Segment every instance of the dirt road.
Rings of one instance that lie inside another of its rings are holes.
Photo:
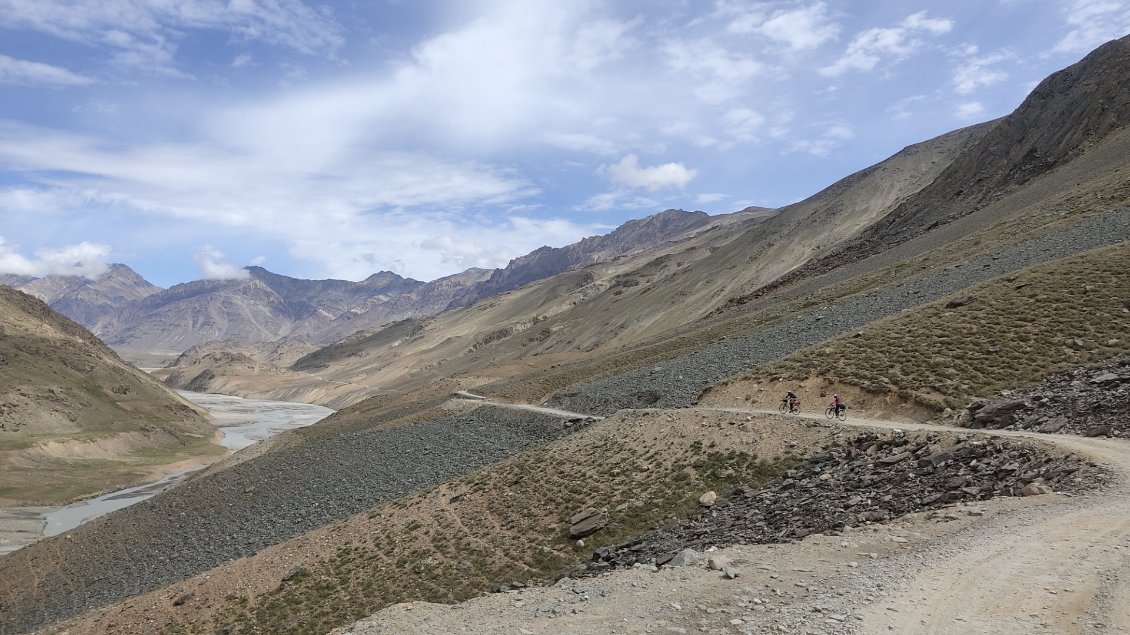
[[[980,528],[960,544],[933,544],[922,566],[895,596],[863,613],[863,632],[926,633],[1059,633],[1092,632],[1130,633],[1130,445],[1123,440],[1000,430],[968,430],[972,433],[1037,439],[1092,458],[1115,471],[1114,486],[1100,496],[1088,497],[1066,510],[1059,505],[1012,516],[999,517]],[[882,429],[954,430],[950,427],[849,417],[845,425]],[[818,420],[822,415],[796,415]]]
[[[343,632],[369,635],[398,632],[430,632],[449,626],[471,633],[658,633],[662,632],[761,633],[1130,633],[1130,444],[1123,440],[992,430],[967,430],[972,434],[1026,437],[1094,458],[1116,474],[1107,491],[1077,498],[1054,496],[994,500],[949,524],[922,514],[886,525],[850,530],[840,537],[816,536],[791,545],[736,546],[719,552],[744,564],[746,578],[728,582],[698,566],[657,572],[624,571],[580,583],[485,597],[452,607],[424,604],[394,606]],[[950,427],[850,417],[844,425],[872,428],[955,431]],[[770,411],[734,408],[698,408],[702,411],[765,413]],[[823,414],[796,416],[823,421]],[[582,603],[578,603],[577,585],[584,587]]]

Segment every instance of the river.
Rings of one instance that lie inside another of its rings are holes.
[[[219,443],[234,452],[284,431],[311,425],[331,414],[333,410],[318,405],[241,398],[233,396],[177,391],[184,397],[205,409],[213,416],[215,425],[224,435]],[[10,552],[43,536],[52,536],[72,529],[83,523],[115,510],[137,503],[165,490],[200,468],[168,475],[157,481],[120,490],[58,508],[27,508],[0,510],[0,554]],[[3,525],[19,525],[11,531],[4,531]]]

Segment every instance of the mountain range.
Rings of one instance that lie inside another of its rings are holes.
[[[1031,582],[1074,557],[1072,588],[1122,589],[1128,580],[1114,553],[1125,540],[1125,442],[1100,436],[1128,436],[1123,398],[1087,400],[1072,413],[1073,394],[1121,394],[1130,383],[1126,284],[1130,253],[1130,36],[1108,43],[1042,83],[1008,116],[923,140],[788,207],[713,220],[688,212],[667,212],[624,230],[648,236],[640,241],[590,240],[588,249],[543,250],[449,288],[443,311],[425,315],[355,312],[353,333],[317,348],[294,340],[250,345],[245,336],[191,347],[157,377],[193,389],[332,404],[335,415],[222,463],[147,501],[0,558],[0,631],[23,632],[47,627],[71,632],[325,633],[383,608],[413,615],[496,591],[551,584],[573,599],[539,604],[535,592],[487,597],[493,611],[561,625],[562,632],[588,616],[590,576],[635,563],[623,603],[642,624],[693,628],[714,614],[639,601],[654,581],[693,577],[660,569],[686,548],[702,551],[728,540],[806,543],[767,549],[748,559],[774,571],[733,569],[718,558],[708,581],[742,622],[718,625],[802,632],[846,628],[847,619],[869,633],[892,630],[857,605],[841,618],[822,603],[869,603],[881,579],[883,594],[910,589],[898,612],[874,602],[882,620],[918,609],[923,581],[945,591],[971,585],[994,601],[979,614],[933,623],[940,629],[969,628],[970,617],[1015,628],[1015,612],[999,610],[1032,599]],[[328,333],[349,308],[351,283],[299,281],[252,269],[248,280],[192,283],[133,300],[101,318],[129,343],[187,345],[147,315],[164,315],[219,340],[223,294],[236,289],[233,315],[285,316],[281,332]],[[1024,611],[1069,630],[1084,622],[1129,625],[1116,602],[1079,607],[1078,593],[1040,594]],[[778,577],[804,592],[733,594],[738,575]],[[1071,431],[1064,418],[1106,416],[1102,427],[1050,451],[1051,431]],[[1000,504],[994,498],[1097,485],[1087,496]],[[1019,411],[1036,413],[1041,431],[982,432],[985,420],[1009,427]],[[410,293],[421,284],[378,273],[367,292]],[[968,547],[992,559],[994,570],[950,567]],[[846,397],[851,426],[824,417],[831,395]],[[776,414],[786,389],[802,396],[802,415]],[[906,552],[940,535],[930,558],[905,558]],[[1103,548],[1081,550],[1071,523],[1083,519],[1087,540]],[[898,623],[910,633],[933,617],[922,611]],[[827,567],[809,552],[822,544],[839,555]],[[434,625],[421,616],[417,633]]]
[[[357,282],[338,280],[305,280],[279,275],[257,266],[246,267],[247,277],[233,280],[200,280],[162,289],[149,283],[124,264],[113,264],[105,274],[93,280],[75,276],[50,275],[39,279],[26,276],[0,276],[0,283],[28,292],[87,327],[118,350],[173,355],[209,341],[231,341],[247,344],[293,339],[325,344],[365,329],[405,319],[432,315],[453,307],[466,306],[481,299],[588,264],[620,258],[712,228],[766,215],[771,210],[750,208],[735,214],[711,217],[704,213],[668,210],[643,219],[629,221],[608,235],[591,237],[562,248],[543,247],[510,262],[504,269],[473,269],[425,283],[384,271]]]

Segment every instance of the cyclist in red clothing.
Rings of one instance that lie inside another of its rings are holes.
[[[834,407],[837,415],[842,411],[846,409],[846,405],[841,399],[838,394],[834,394],[832,404],[831,402],[830,407]]]

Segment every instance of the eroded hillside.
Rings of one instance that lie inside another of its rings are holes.
[[[0,434],[0,499],[6,504],[53,504],[147,480],[155,467],[203,455],[214,456],[225,451],[211,443],[215,431],[206,416],[157,382],[120,360],[117,355],[82,327],[58,314],[37,299],[6,287],[0,287]]]
[[[293,369],[306,374],[305,378],[277,373],[265,380],[229,366],[198,364],[177,371],[173,385],[183,387],[205,372],[209,391],[304,400],[340,407],[384,390],[412,389],[451,376],[470,386],[518,371],[567,362],[669,336],[674,329],[687,328],[724,305],[729,298],[766,284],[815,256],[831,250],[933,180],[941,170],[984,134],[988,124],[964,129],[906,149],[878,165],[844,179],[807,200],[774,213],[713,227],[677,243],[667,243],[632,256],[571,271],[433,317],[395,324],[370,335],[360,333],[297,361]]]

